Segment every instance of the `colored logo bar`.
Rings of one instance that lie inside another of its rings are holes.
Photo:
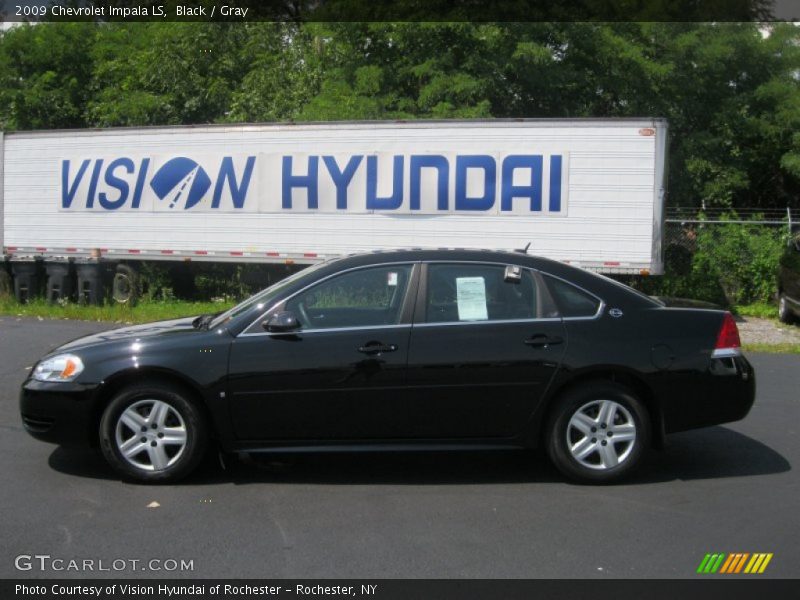
[[[698,567],[696,572],[702,574],[713,574],[717,573],[724,574],[759,574],[764,572],[767,566],[773,557],[773,553],[707,553]]]

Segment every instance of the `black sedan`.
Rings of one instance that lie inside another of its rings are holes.
[[[742,354],[736,324],[729,313],[717,310],[669,307],[608,278],[553,261],[517,253],[459,250],[408,250],[351,256],[310,267],[272,286],[225,313],[124,328],[79,339],[53,350],[36,365],[21,388],[21,417],[29,434],[50,442],[98,445],[109,463],[124,477],[150,482],[172,481],[191,473],[211,446],[234,453],[319,451],[507,449],[542,446],[565,476],[587,483],[615,482],[638,466],[647,447],[660,447],[667,433],[743,419],[751,408],[755,393],[754,370]]]

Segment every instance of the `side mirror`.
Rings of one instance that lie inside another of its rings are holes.
[[[262,323],[262,327],[269,333],[279,333],[292,331],[300,328],[300,323],[292,311],[280,311],[275,313]]]

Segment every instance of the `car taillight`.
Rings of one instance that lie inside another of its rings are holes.
[[[737,325],[731,313],[727,311],[724,315],[722,323],[719,331],[714,349],[713,356],[717,357],[738,355],[740,352],[741,343]]]

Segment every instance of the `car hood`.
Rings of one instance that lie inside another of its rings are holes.
[[[206,330],[193,327],[194,316],[177,319],[160,321],[110,330],[101,332],[73,340],[56,348],[51,352],[75,351],[86,348],[116,342],[134,341],[147,339],[151,341],[156,338],[179,335],[185,335],[197,333]]]

